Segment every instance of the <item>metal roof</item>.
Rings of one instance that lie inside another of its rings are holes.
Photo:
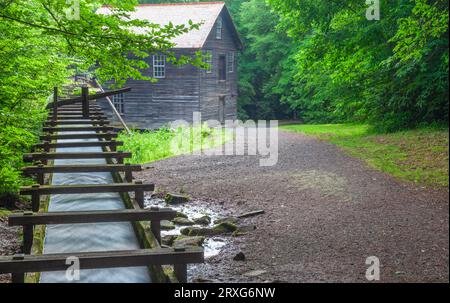
[[[171,22],[175,25],[188,24],[189,20],[195,23],[203,23],[198,30],[192,30],[185,34],[176,37],[171,41],[176,44],[176,48],[202,48],[209,34],[212,30],[219,15],[224,9],[225,13],[225,18],[229,19],[232,33],[237,42],[238,48],[241,48],[242,45],[233,22],[224,2],[195,2],[191,3],[183,3],[145,4],[137,5],[134,12],[129,13],[131,19],[147,20],[153,23],[163,26]],[[98,12],[104,14],[110,13],[109,8],[104,5]]]

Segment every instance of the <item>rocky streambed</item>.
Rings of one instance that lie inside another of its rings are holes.
[[[199,246],[204,248],[206,263],[214,263],[216,258],[220,258],[221,252],[231,247],[234,239],[243,235],[256,229],[255,225],[244,225],[244,220],[233,216],[219,208],[214,208],[211,204],[198,200],[194,200],[182,195],[168,194],[166,195],[158,194],[147,199],[145,204],[146,208],[156,207],[165,208],[171,208],[177,212],[176,218],[171,221],[161,221],[161,227],[162,245],[166,247],[180,247]],[[194,281],[201,282],[204,270],[204,265],[189,265],[189,271]],[[242,255],[236,255],[236,261],[244,261],[237,259],[246,257]]]

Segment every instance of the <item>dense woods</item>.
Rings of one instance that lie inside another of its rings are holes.
[[[332,1],[323,0],[225,0],[246,46],[239,58],[239,114],[242,119],[283,119],[298,118],[307,123],[338,122],[368,122],[382,132],[415,127],[424,124],[447,124],[449,103],[448,86],[448,16],[449,2],[445,0],[380,0],[380,20],[366,20],[368,6],[364,0]],[[115,79],[118,83],[127,78],[144,79],[138,69],[147,67],[141,59],[153,50],[165,51],[171,47],[170,38],[196,27],[195,24],[160,28],[143,21],[125,21],[119,17],[136,4],[135,0],[81,1],[80,21],[68,18],[66,1],[50,0],[32,0],[26,1],[0,0],[0,57],[2,69],[0,75],[0,196],[15,191],[22,182],[17,169],[22,165],[21,156],[34,142],[44,116],[43,109],[53,86],[61,86],[72,72],[68,68],[76,62],[81,69],[97,64],[96,76],[101,80]],[[112,4],[118,7],[117,15],[109,16],[95,15],[95,8],[102,4]],[[151,31],[151,35],[134,34],[127,29],[131,26],[139,26]],[[181,63],[201,64],[201,58],[179,58]],[[185,2],[190,1],[142,1],[140,3]],[[130,53],[134,54],[133,61],[126,57]]]

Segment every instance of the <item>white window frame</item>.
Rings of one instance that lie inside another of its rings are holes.
[[[234,72],[235,60],[235,53],[233,51],[229,51],[227,55],[227,71],[228,73],[232,73]]]
[[[166,56],[164,55],[153,55],[153,78],[160,79],[162,79],[166,77]]]
[[[204,62],[208,64],[210,66],[206,69],[206,73],[212,73],[213,71],[213,51],[211,50],[206,50],[204,51],[204,55],[205,57]]]
[[[223,21],[222,17],[219,16],[216,22],[216,38],[217,40],[221,40],[222,38],[223,22]]]
[[[122,93],[115,95],[112,96],[112,102],[114,106],[119,114],[123,115],[125,111],[124,110],[124,94]]]

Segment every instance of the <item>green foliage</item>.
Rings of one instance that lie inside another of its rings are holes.
[[[34,0],[22,1],[0,0],[0,63],[2,67],[0,80],[0,197],[16,193],[19,186],[28,181],[22,179],[18,170],[23,164],[21,160],[23,153],[30,150],[31,145],[35,143],[46,115],[45,108],[54,86],[61,88],[67,82],[75,67],[79,70],[87,70],[95,65],[95,76],[101,81],[114,79],[118,87],[128,78],[147,80],[153,80],[142,75],[141,70],[149,67],[143,59],[153,52],[165,53],[169,61],[175,64],[191,63],[199,66],[203,65],[201,56],[176,58],[170,50],[173,38],[190,30],[198,28],[198,24],[158,26],[147,21],[138,21],[125,18],[138,1],[132,0],[79,0],[80,18],[71,18],[67,12],[70,4],[60,0]],[[95,12],[103,5],[111,5],[112,14],[102,15]]]
[[[368,121],[376,125],[379,130],[386,131],[413,127],[420,123],[438,121],[448,122],[448,1],[442,0],[381,1],[381,21],[368,21],[365,16],[366,7],[365,2],[356,0],[343,2],[307,0],[286,1],[282,0],[267,0],[276,12],[280,14],[290,36],[301,44],[295,56],[296,63],[295,84],[291,96],[283,101],[298,109],[306,122]]]
[[[119,150],[132,151],[132,159],[128,162],[137,164],[148,163],[167,158],[190,153],[195,151],[207,149],[219,146],[224,144],[229,140],[233,138],[232,133],[219,128],[209,128],[206,124],[195,127],[180,127],[174,130],[167,128],[163,128],[153,131],[134,131],[130,134],[120,133],[119,140],[125,143]]]
[[[345,124],[335,124],[333,125],[289,125],[280,127],[285,130],[304,133],[335,144],[354,156],[364,160],[369,165],[374,168],[393,175],[398,178],[434,188],[441,188],[448,187],[449,181],[449,136],[448,127],[427,127],[387,134],[377,134],[372,131],[372,127],[367,125]]]

